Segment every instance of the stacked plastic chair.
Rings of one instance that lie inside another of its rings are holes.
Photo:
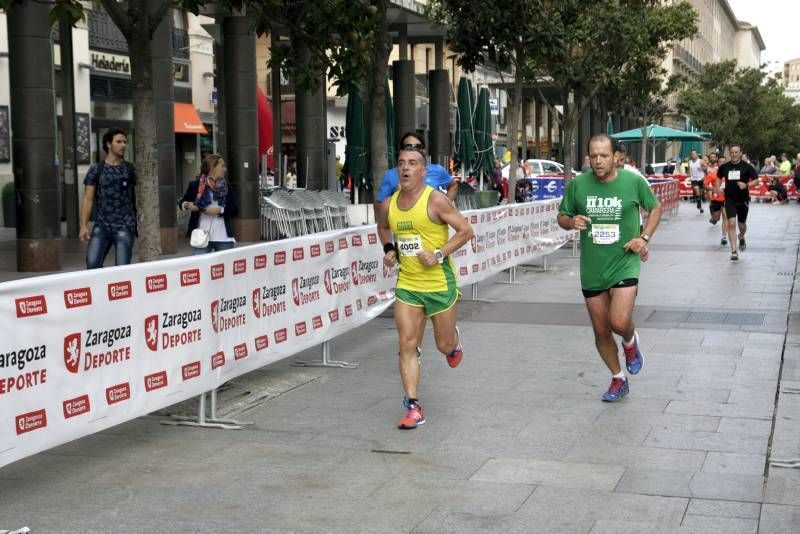
[[[350,224],[348,210],[349,201],[343,193],[331,191],[313,191],[302,189],[288,189],[281,187],[262,189],[261,212],[261,237],[266,240],[276,240],[335,229],[347,228]]]
[[[296,189],[289,192],[299,203],[303,212],[303,216],[306,222],[306,228],[311,233],[322,232],[333,228],[328,225],[322,198],[318,192],[311,191],[303,189]]]
[[[271,240],[289,237],[295,237],[309,233],[306,224],[302,207],[298,199],[293,197],[286,189],[276,188],[265,192],[262,198],[262,233],[263,238]]]
[[[460,211],[472,210],[477,208],[474,189],[468,184],[464,182],[460,182],[458,186],[458,193],[455,200],[456,208]]]
[[[343,193],[323,190],[319,192],[322,200],[323,206],[326,212],[326,216],[331,222],[332,228],[337,229],[348,228],[350,224],[347,208],[350,203]]]

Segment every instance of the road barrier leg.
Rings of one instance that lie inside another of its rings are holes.
[[[572,241],[572,256],[573,258],[578,257],[578,240],[579,239],[575,238]]]
[[[223,429],[227,430],[242,429],[244,425],[251,425],[255,423],[251,422],[241,422],[234,420],[219,419],[216,417],[217,391],[216,388],[210,391],[211,405],[211,417],[207,417],[206,412],[206,392],[202,393],[199,397],[198,415],[195,417],[188,416],[172,415],[170,420],[161,421],[161,424],[171,426],[187,426]]]
[[[508,274],[508,281],[499,281],[495,283],[503,284],[520,285],[521,283],[517,281],[517,273],[516,266],[512,266],[507,270]]]
[[[331,367],[349,369],[354,369],[358,367],[360,363],[351,363],[343,361],[331,360],[330,357],[330,341],[326,341],[321,344],[322,358],[318,360],[313,360],[303,361],[297,360],[291,363],[293,366],[308,367]]]
[[[478,283],[476,282],[472,284],[471,295],[471,299],[474,301],[478,299]]]

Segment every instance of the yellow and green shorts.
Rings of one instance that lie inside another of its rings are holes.
[[[430,317],[446,311],[453,307],[461,295],[460,289],[454,284],[448,284],[448,290],[436,292],[424,292],[398,288],[394,291],[396,299],[410,306],[423,308],[426,317]]]

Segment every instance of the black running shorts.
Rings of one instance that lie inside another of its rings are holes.
[[[717,201],[715,200],[710,202],[710,211],[711,213],[715,213],[721,211],[724,206],[724,202],[722,201]]]
[[[593,298],[612,289],[628,287],[633,287],[638,285],[638,278],[629,278],[621,280],[617,283],[606,289],[600,290],[592,290],[582,289],[582,292],[585,299]]]
[[[725,205],[726,217],[730,219],[736,217],[739,223],[745,223],[747,219],[749,208],[748,202],[736,202],[726,198]]]

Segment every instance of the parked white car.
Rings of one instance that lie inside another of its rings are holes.
[[[550,175],[559,174],[563,176],[564,172],[564,168],[563,165],[555,161],[543,159],[528,159],[527,162],[531,169],[531,177],[536,177],[542,175]],[[506,165],[501,170],[503,178],[509,178],[509,173],[510,165]]]

